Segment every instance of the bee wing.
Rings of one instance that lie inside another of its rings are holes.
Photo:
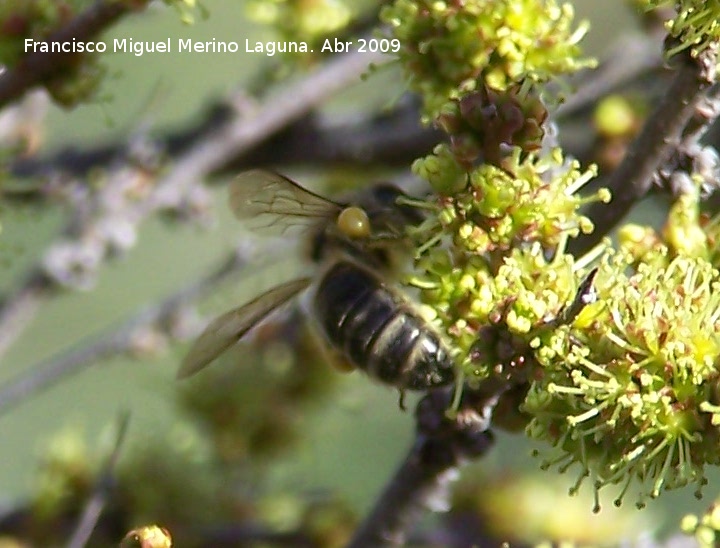
[[[310,284],[311,278],[301,278],[276,286],[249,302],[218,317],[209,324],[195,342],[181,364],[177,374],[178,379],[190,376],[203,369],[265,318],[273,311],[293,298]]]
[[[229,192],[230,207],[235,216],[243,220],[249,220],[254,230],[271,234],[285,234],[290,228],[305,229],[338,216],[343,206],[308,190],[291,180],[279,174],[264,170],[250,170],[237,176],[230,185]]]

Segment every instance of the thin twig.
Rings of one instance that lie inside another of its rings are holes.
[[[27,327],[44,301],[58,292],[58,288],[51,283],[39,268],[34,268],[26,276],[24,281],[19,288],[6,296],[0,302],[0,356],[4,355],[7,350]]]
[[[109,497],[114,483],[113,475],[127,431],[130,416],[128,412],[123,412],[118,419],[117,433],[114,446],[105,464],[99,472],[97,481],[94,490],[85,507],[74,532],[67,544],[67,548],[83,548],[89,540],[98,522]]]
[[[33,87],[57,76],[78,63],[78,54],[70,52],[33,52],[27,54],[12,68],[0,73],[0,107],[16,99]],[[110,26],[126,13],[136,10],[143,3],[136,3],[134,8],[130,2],[98,1],[82,13],[48,36],[45,41],[49,43],[56,42],[88,41]]]
[[[54,356],[31,367],[13,380],[0,387],[0,416],[28,398],[49,387],[61,379],[78,372],[84,368],[103,359],[132,350],[137,334],[142,331],[153,328],[161,330],[174,322],[184,307],[203,296],[214,287],[233,276],[248,264],[247,252],[237,251],[223,261],[218,268],[203,278],[188,285],[160,302],[133,315],[124,322],[91,337],[83,344]]]
[[[159,203],[171,206],[179,188],[189,185],[217,169],[232,158],[263,141],[279,129],[293,122],[340,90],[358,81],[371,64],[379,64],[390,59],[387,55],[376,53],[359,53],[355,52],[338,56],[297,83],[288,85],[281,91],[268,97],[255,111],[236,118],[211,135],[199,142],[174,164],[172,170],[156,185],[155,198]]]
[[[309,113],[268,136],[266,140],[235,155],[211,174],[233,173],[251,167],[294,165],[320,166],[331,165],[358,165],[407,166],[414,160],[429,153],[436,144],[443,139],[443,135],[437,128],[422,126],[419,122],[418,102],[409,96],[395,104],[392,110],[343,124],[328,124],[322,117]],[[123,157],[128,144],[123,141],[81,149],[65,148],[45,157],[32,156],[14,159],[9,167],[13,176],[20,178],[43,176],[59,172],[79,176],[86,174],[93,168],[107,165],[110,160]],[[183,155],[187,149],[211,135],[234,114],[227,105],[217,105],[208,110],[204,118],[191,127],[167,132],[155,141],[171,159]],[[4,188],[4,198],[39,201],[43,199],[42,185],[31,179],[14,182]]]
[[[681,142],[685,128],[694,115],[697,107],[703,99],[705,93],[712,83],[712,77],[707,66],[715,67],[714,58],[708,62],[688,58],[680,66],[670,87],[655,111],[649,116],[641,133],[628,150],[622,162],[609,178],[606,184],[612,194],[612,204],[594,203],[588,209],[587,214],[595,225],[595,231],[571,241],[569,247],[570,252],[578,255],[594,246],[627,214],[634,204],[646,194],[651,186],[654,175],[667,160]]]

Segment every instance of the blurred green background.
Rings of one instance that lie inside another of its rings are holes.
[[[217,260],[231,250],[242,230],[225,208],[224,185],[216,185],[214,192],[219,223],[209,230],[152,221],[145,224],[138,244],[127,256],[104,267],[98,286],[92,291],[64,296],[49,302],[1,363],[0,382],[5,382],[33,364],[121,320],[142,306],[169,294],[212,268]],[[113,425],[119,410],[132,410],[129,445],[171,429],[177,421],[174,408],[175,370],[186,348],[176,347],[160,358],[151,360],[115,359],[90,367],[0,417],[0,494],[5,503],[22,498],[31,490],[36,460],[51,435],[68,426],[81,426],[92,441]],[[160,128],[179,127],[194,121],[203,107],[249,82],[263,64],[277,59],[258,54],[116,54],[105,58],[113,75],[106,83],[107,100],[101,104],[81,106],[70,112],[55,109],[50,113],[45,151],[74,142],[77,146],[120,138],[148,118]],[[335,397],[303,418],[303,437],[298,449],[272,474],[280,489],[337,488],[360,509],[370,504],[404,454],[412,438],[413,414],[398,411],[396,393],[357,374],[343,378]],[[204,0],[211,17],[192,26],[183,26],[174,11],[159,5],[121,22],[104,38],[129,37],[139,41],[192,36],[196,40],[272,40],[272,31],[246,22],[240,2]],[[0,248],[2,289],[10,288],[22,272],[36,261],[41,251],[62,224],[63,211],[39,211],[29,206],[3,209]],[[623,2],[574,1],[579,18],[588,18],[593,26],[585,44],[590,54],[599,55],[632,21]],[[536,471],[538,462],[530,457],[531,445],[521,436],[499,435],[498,445],[477,467],[487,474],[515,467]],[[333,101],[332,110],[339,116],[351,116],[359,99],[374,105],[387,105],[399,95],[398,83],[379,75],[381,86],[373,79]],[[667,526],[672,530],[683,512],[701,509],[708,502],[696,502],[689,488],[663,497],[642,514],[651,527]],[[235,285],[209,298],[200,309],[209,313],[225,311],[259,290],[258,281],[238,279]],[[603,497],[603,519],[613,510],[611,493]],[[591,503],[585,498],[576,502],[590,513]],[[313,173],[296,177],[312,186]],[[543,475],[542,480],[559,479],[554,472]],[[630,502],[623,511],[635,512]],[[713,496],[712,482],[706,496]]]

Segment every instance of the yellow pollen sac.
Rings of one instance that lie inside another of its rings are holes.
[[[364,209],[354,206],[343,208],[337,219],[337,225],[339,230],[346,236],[353,239],[362,238],[366,238],[370,236],[370,222],[367,214]]]

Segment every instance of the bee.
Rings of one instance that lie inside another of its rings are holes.
[[[455,380],[454,360],[441,335],[419,312],[417,306],[391,279],[402,249],[406,227],[423,221],[420,210],[399,201],[405,193],[391,185],[379,183],[352,203],[335,202],[310,191],[284,176],[263,170],[253,170],[239,175],[230,186],[230,207],[237,218],[252,221],[256,229],[285,234],[298,228],[306,232],[309,258],[317,265],[317,276],[294,279],[276,286],[252,300],[220,316],[210,323],[193,345],[181,365],[177,376],[182,378],[202,370],[278,308],[304,293],[308,295],[308,312],[327,346],[346,363],[365,372],[380,382],[405,390],[424,390],[450,384]]]

